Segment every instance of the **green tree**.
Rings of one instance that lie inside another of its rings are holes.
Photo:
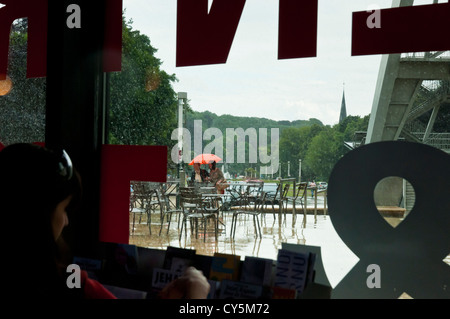
[[[132,28],[132,21],[126,23],[123,17],[123,42],[122,71],[110,74],[110,97],[109,142],[113,144],[144,145],[166,145],[170,146],[176,144],[171,139],[171,133],[176,126],[177,97],[172,87],[172,83],[177,80],[175,75],[170,75],[160,69],[161,61],[154,56],[157,50],[151,46],[149,38]],[[43,141],[45,133],[45,108],[46,82],[45,78],[33,79],[26,79],[27,27],[27,19],[20,19],[13,23],[10,42],[9,63],[8,74],[13,82],[13,90],[7,95],[0,98],[0,112],[1,116],[0,139],[5,145],[17,142],[28,142]]]
[[[335,128],[338,132],[343,133],[345,142],[346,141],[353,141],[354,136],[355,132],[360,131],[367,131],[369,119],[371,117],[368,115],[362,118],[359,116],[354,116],[348,115],[344,120],[344,121],[336,125]]]
[[[302,180],[309,177],[310,173],[310,169],[303,160],[305,159],[310,145],[313,138],[326,128],[324,125],[314,124],[313,125],[300,127],[288,128],[284,129],[280,138],[280,158],[282,174],[283,177],[287,176],[287,162],[290,161],[290,174],[293,178],[298,176],[299,162],[300,158],[302,161]]]
[[[322,180],[327,181],[335,164],[345,153],[343,133],[341,133],[335,129],[331,128],[326,128],[314,137],[309,145],[305,160],[305,164],[308,169],[308,179]]]
[[[150,45],[150,40],[147,36],[132,28],[132,21],[126,22],[123,18],[123,42],[122,71],[111,74],[110,85],[110,111],[109,136],[111,144],[140,145],[163,145],[172,146],[176,142],[171,140],[171,133],[176,127],[177,97],[172,87],[172,83],[177,80],[175,75],[170,75],[160,69],[162,62],[154,56],[157,50]]]
[[[322,122],[316,119],[288,121],[276,121],[265,118],[249,117],[242,117],[225,114],[219,116],[208,111],[202,112],[190,111],[186,117],[186,127],[192,135],[194,128],[194,120],[202,120],[202,126],[203,132],[209,128],[217,128],[223,133],[223,142],[224,156],[226,153],[226,129],[230,128],[234,129],[239,128],[246,130],[249,128],[255,128],[259,137],[259,128],[267,128],[267,150],[262,148],[258,144],[258,150],[271,155],[271,128],[278,128],[280,136],[280,156],[282,161],[291,160],[291,176],[298,174],[298,164],[292,164],[297,163],[300,155],[295,154],[306,154],[306,144],[323,126]],[[232,174],[245,175],[249,163],[236,163],[236,153],[235,156],[235,164],[227,163],[227,171]],[[302,151],[292,150],[282,143],[302,146]],[[245,149],[246,157],[248,160],[249,148],[248,138],[245,143]],[[304,132],[299,138],[294,132],[301,128],[305,128]],[[282,164],[283,176],[287,173],[287,166]],[[210,142],[211,141],[203,141],[203,147]],[[254,164],[258,172],[260,164]],[[288,136],[295,134],[291,138]]]

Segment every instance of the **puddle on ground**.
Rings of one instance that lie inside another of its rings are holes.
[[[212,256],[215,252],[238,255],[243,260],[247,255],[276,260],[278,251],[283,243],[302,244],[321,247],[322,259],[330,283],[334,288],[339,282],[360,259],[344,244],[334,228],[329,215],[307,215],[305,221],[302,215],[298,215],[294,222],[292,218],[292,214],[288,214],[280,220],[278,213],[274,218],[273,214],[266,214],[260,217],[260,225],[262,233],[262,238],[255,236],[255,230],[252,218],[243,214],[238,218],[234,240],[230,235],[232,216],[231,212],[225,212],[221,218],[221,222],[217,240],[216,240],[212,223],[207,228],[206,237],[203,236],[203,230],[199,230],[198,238],[192,233],[189,225],[187,234],[184,230],[181,239],[178,227],[178,221],[174,215],[169,230],[167,222],[164,222],[160,237],[159,233],[161,226],[158,212],[152,213],[151,236],[144,213],[139,224],[139,216],[136,216],[134,231],[132,233],[132,216],[130,216],[130,232],[129,243],[137,246],[160,249],[165,249],[170,246],[197,250],[196,254]],[[394,227],[401,222],[400,218],[390,217],[385,219]],[[450,265],[450,255],[443,260]]]
[[[267,214],[260,217],[261,238],[256,236],[253,219],[245,214],[238,217],[234,239],[230,236],[232,216],[231,212],[225,212],[221,219],[220,229],[216,240],[212,223],[207,228],[206,237],[203,236],[203,230],[199,230],[198,236],[193,235],[189,226],[187,234],[184,230],[181,239],[178,227],[178,221],[174,216],[167,234],[168,224],[164,222],[160,237],[159,233],[161,226],[158,211],[152,214],[151,235],[150,235],[146,217],[144,213],[139,224],[139,216],[136,216],[134,231],[132,231],[132,216],[130,216],[130,232],[129,243],[137,246],[160,249],[165,249],[170,246],[197,250],[197,254],[212,256],[215,252],[238,255],[243,260],[247,255],[276,260],[278,251],[284,243],[303,244],[321,247],[324,266],[332,286],[334,287],[356,263],[358,259],[347,247],[338,236],[331,223],[330,217],[326,215],[307,215],[305,221],[301,214],[293,221],[292,214],[288,214],[280,220],[279,215]]]

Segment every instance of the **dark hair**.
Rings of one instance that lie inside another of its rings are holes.
[[[16,231],[10,232],[2,232],[1,238],[8,257],[8,268],[5,273],[12,273],[12,287],[7,286],[14,291],[26,293],[35,291],[38,295],[32,297],[64,297],[66,289],[65,282],[59,268],[62,254],[59,244],[55,241],[52,226],[52,217],[56,207],[59,203],[70,196],[73,196],[67,212],[75,207],[81,196],[81,184],[78,173],[73,169],[72,177],[62,173],[65,163],[61,152],[54,151],[32,144],[14,144],[4,148],[0,153],[0,209],[5,226]]]
[[[211,168],[213,170],[217,169],[216,168],[216,162],[215,161],[211,161],[210,164],[212,165]]]

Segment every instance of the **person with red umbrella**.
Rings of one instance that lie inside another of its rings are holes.
[[[193,163],[194,169],[194,170],[191,176],[191,181],[200,182],[204,182],[208,180],[209,176],[209,174],[207,170],[201,168],[199,163]]]
[[[199,154],[188,164],[192,166],[194,166],[194,172],[192,173],[191,180],[193,181],[200,182],[204,182],[209,181],[209,177],[210,175],[206,170],[202,169],[201,170],[201,165],[204,164],[208,164],[212,161],[221,161],[222,159],[216,155],[214,154]]]
[[[216,162],[213,160],[214,161],[210,161],[209,165],[210,169],[210,174],[209,181],[214,184],[217,190],[218,194],[224,194],[224,191],[226,187],[224,189],[221,185],[225,182],[225,178],[221,170],[216,166]]]
[[[194,158],[189,164],[189,165],[193,165],[195,163],[204,164],[208,164],[212,161],[218,162],[222,160],[221,158],[214,154],[204,153],[205,154],[200,154],[194,157]]]

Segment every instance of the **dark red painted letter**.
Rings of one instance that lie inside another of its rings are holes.
[[[450,49],[450,42],[448,38],[450,31],[450,3],[439,4],[393,8],[380,10],[380,17],[381,19],[379,28],[372,28],[368,25],[367,20],[373,13],[372,11],[368,12],[353,12],[353,19],[352,42],[352,55],[389,54],[407,52],[444,51]]]
[[[0,80],[4,80],[6,76],[8,61],[9,42],[11,29],[11,25],[14,20],[25,17],[28,17],[28,48],[27,53],[28,57],[27,64],[27,77],[40,77],[45,76],[46,72],[47,32],[48,0],[36,0],[32,1],[26,0],[2,0],[1,2],[7,6],[0,9]]]
[[[317,53],[317,33],[318,11],[318,0],[280,0],[279,13],[279,28],[278,51],[278,59],[302,58],[309,57],[315,57]]]
[[[14,20],[21,18],[28,18],[28,39],[27,62],[27,78],[45,77],[47,64],[47,36],[48,14],[48,0],[0,0],[5,6],[0,9],[0,80],[4,80],[6,76],[8,64],[9,38],[10,40],[11,25]],[[104,72],[121,71],[122,35],[122,0],[108,0],[106,10],[104,50]]]
[[[118,145],[103,145],[102,152],[101,192],[99,241],[122,243],[128,243],[129,235],[129,216],[130,180],[160,182],[166,182],[167,170],[167,146],[140,146]]]
[[[176,64],[178,67],[185,66],[226,63],[228,56],[241,15],[245,4],[245,0],[214,0],[209,15],[208,12],[208,0],[178,0],[177,15],[177,43]]]

